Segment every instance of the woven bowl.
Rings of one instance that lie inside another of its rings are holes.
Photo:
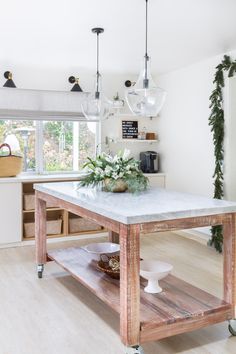
[[[107,257],[108,261],[105,262],[101,259],[97,264],[97,268],[101,271],[108,275],[110,277],[114,279],[120,279],[120,270],[113,270],[109,265],[109,261],[110,259],[114,259],[118,261],[120,260],[120,257],[118,256],[109,256]]]

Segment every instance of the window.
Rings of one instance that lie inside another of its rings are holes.
[[[0,143],[6,142],[11,146],[14,153],[21,153],[24,159],[24,172],[30,172],[34,171],[39,173],[75,172],[81,169],[84,162],[87,156],[94,157],[96,153],[96,147],[99,143],[98,138],[98,123],[94,122],[49,121],[24,121],[0,120]]]

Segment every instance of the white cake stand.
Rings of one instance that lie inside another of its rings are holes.
[[[159,280],[163,279],[165,277],[172,271],[173,267],[172,265],[164,262],[153,260],[144,260],[140,262],[140,273],[142,277],[148,280],[148,284],[145,288],[144,290],[145,292],[155,294],[153,293],[158,293],[162,292],[162,288],[159,285]]]

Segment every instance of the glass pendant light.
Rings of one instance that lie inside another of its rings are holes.
[[[148,0],[145,0],[146,4],[146,29],[145,50],[144,63],[143,68],[140,73],[139,77],[136,83],[126,90],[125,97],[129,107],[133,114],[140,116],[152,117],[156,117],[162,108],[165,101],[166,95],[166,91],[156,86],[155,82],[152,78],[150,71],[150,58],[147,52],[148,26]]]
[[[93,92],[89,94],[87,98],[83,101],[81,105],[82,111],[84,115],[88,120],[92,121],[96,121],[104,119],[108,117],[109,113],[109,103],[105,96],[104,96],[102,92],[101,81],[101,75],[99,71],[99,35],[104,32],[104,28],[93,28],[91,31],[97,35],[97,69],[95,81],[95,87]]]

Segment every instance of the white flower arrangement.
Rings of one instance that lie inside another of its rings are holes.
[[[128,191],[133,192],[141,191],[146,189],[148,185],[148,178],[144,176],[139,166],[139,162],[130,156],[130,152],[127,148],[123,151],[120,151],[117,155],[113,156],[103,153],[96,158],[97,159],[92,159],[88,157],[88,161],[84,164],[84,168],[88,175],[81,181],[80,186],[95,186],[104,182],[106,182],[106,188],[110,191],[113,191],[116,181],[122,180],[126,184]],[[108,179],[110,183],[107,183]]]

